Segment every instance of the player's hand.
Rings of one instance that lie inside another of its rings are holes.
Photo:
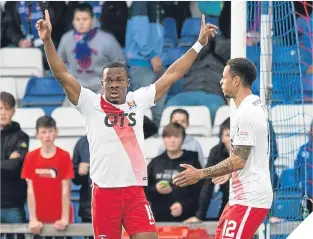
[[[10,154],[9,159],[16,159],[20,158],[20,153],[16,151],[15,151]]]
[[[206,15],[202,14],[201,26],[200,33],[198,38],[198,42],[203,46],[205,46],[211,38],[213,38],[218,34],[217,31],[218,27],[212,24],[205,24],[205,16]]]
[[[227,182],[231,178],[231,174],[227,174],[227,175],[220,176],[218,177],[212,178],[212,182],[215,184],[223,184]]]
[[[172,192],[172,186],[171,188],[170,184],[166,184],[166,185],[161,181],[157,183],[156,186],[156,190],[161,194],[168,194]]]
[[[45,10],[45,19],[41,19],[37,21],[36,26],[37,31],[38,29],[38,34],[40,38],[43,42],[51,40],[52,24],[51,26],[50,18],[48,10]]]
[[[29,223],[29,228],[33,234],[37,235],[40,234],[41,230],[43,226],[42,222],[41,222],[37,220],[30,220]]]
[[[83,162],[82,161],[79,165],[78,172],[79,175],[84,176],[82,175],[87,175],[89,171],[89,163]]]
[[[178,202],[174,203],[170,208],[172,217],[173,216],[174,217],[178,217],[182,214],[183,210],[183,209],[182,205]]]
[[[197,169],[190,165],[186,164],[181,164],[180,166],[184,168],[186,168],[187,169],[178,174],[174,177],[174,179],[173,183],[178,186],[183,187],[197,183],[201,178],[201,170],[199,169]]]
[[[156,56],[151,59],[151,64],[154,72],[157,73],[161,72],[163,69],[163,64],[161,58],[158,56]]]
[[[53,227],[57,230],[62,231],[66,229],[69,223],[68,220],[61,219],[61,220],[56,221],[53,225]]]
[[[31,41],[30,41],[26,39],[22,39],[18,42],[18,46],[22,48],[28,48],[32,46],[32,45]]]
[[[184,223],[188,224],[189,223],[196,223],[201,222],[201,220],[194,216],[195,217],[191,217],[185,220]]]

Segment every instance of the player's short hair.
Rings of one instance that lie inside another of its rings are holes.
[[[173,110],[170,116],[170,121],[172,121],[173,117],[176,113],[183,114],[186,116],[186,119],[189,125],[189,113],[184,109],[179,108],[174,110]]]
[[[244,87],[251,87],[252,83],[256,80],[257,75],[257,71],[256,67],[249,59],[245,58],[235,58],[228,60],[229,61],[225,64],[228,65],[230,67],[230,71],[233,77],[238,76],[239,76]]]
[[[112,62],[108,64],[103,67],[102,72],[103,73],[105,69],[112,68],[123,68],[125,71],[127,75],[127,78],[129,78],[128,69],[127,65],[119,62]]]
[[[220,126],[220,133],[219,131],[220,137],[221,137],[224,131],[225,130],[229,130],[230,128],[230,119],[229,117],[225,120],[224,121]]]
[[[162,135],[163,139],[165,137],[178,136],[182,136],[184,141],[186,135],[184,127],[177,123],[169,123],[164,129]]]
[[[36,131],[37,131],[41,128],[52,128],[56,129],[56,122],[52,117],[48,116],[41,116],[43,117],[38,118],[36,122]]]
[[[4,104],[10,107],[11,109],[15,107],[16,103],[16,101],[13,95],[7,92],[4,92],[4,91],[0,93],[0,101]]]
[[[93,10],[91,5],[87,3],[81,3],[77,5],[74,9],[74,16],[76,12],[88,12],[92,18],[94,17]]]

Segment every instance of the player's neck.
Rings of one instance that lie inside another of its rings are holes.
[[[182,156],[183,152],[182,150],[177,150],[179,151],[167,151],[167,154],[170,159],[176,159]]]
[[[250,89],[246,88],[241,88],[238,92],[234,98],[234,102],[235,102],[237,108],[238,108],[244,99],[248,96],[252,94],[252,91]]]
[[[55,145],[54,144],[50,144],[48,145],[42,145],[41,149],[40,150],[41,155],[45,158],[50,158],[54,156],[56,152],[56,148],[57,149]]]

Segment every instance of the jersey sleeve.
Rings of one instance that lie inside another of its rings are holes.
[[[254,122],[253,124],[253,120],[251,117],[244,115],[239,118],[238,128],[236,130],[235,136],[234,138],[233,145],[238,145],[255,146],[256,144],[256,130]]]
[[[63,163],[60,177],[61,177],[62,181],[64,179],[73,179],[74,177],[74,173],[73,164],[69,154],[68,153],[63,156]]]
[[[87,89],[82,86],[81,85],[81,89],[77,105],[75,105],[71,103],[71,106],[77,109],[81,114],[85,116],[89,114],[90,111],[91,113],[92,106],[97,95],[97,94],[88,89]],[[100,102],[100,99],[99,100]]]
[[[134,94],[137,102],[141,105],[146,109],[150,109],[151,107],[155,105],[155,99],[156,91],[155,84],[151,84],[148,86],[144,87],[137,89],[139,90],[134,91]]]
[[[30,155],[28,152],[25,157],[25,161],[24,159],[21,175],[21,178],[24,179],[34,179],[35,171],[34,173],[34,168],[31,161]]]

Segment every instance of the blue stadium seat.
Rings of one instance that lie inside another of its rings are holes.
[[[166,17],[164,20],[164,47],[175,47],[177,43],[177,28],[175,19],[170,17]]]
[[[55,78],[51,77],[47,77],[45,78],[31,78],[28,83],[26,88],[25,95],[23,99],[23,107],[40,107],[44,110],[46,115],[51,115],[51,112],[57,107],[61,106],[64,100],[65,96],[64,90],[61,86],[56,80]]]
[[[293,187],[297,187],[297,184],[295,174],[295,170],[293,169],[285,169],[281,174],[278,181],[280,186],[278,187],[284,188]]]
[[[277,199],[279,200],[275,200],[272,207],[272,215],[276,217],[283,218],[290,220],[298,220],[302,219],[302,211],[301,200],[297,199]]]
[[[209,207],[206,215],[207,219],[211,219],[218,218],[220,210],[221,210],[222,198],[223,195],[222,192],[218,191],[220,192],[214,194],[210,202],[210,206]]]
[[[181,34],[181,38],[179,41],[178,45],[184,47],[188,47],[192,46],[197,39],[200,31],[201,23],[201,19],[199,18],[189,18],[185,20],[183,24]]]
[[[166,68],[167,67],[170,65],[180,57],[182,53],[180,48],[171,48],[165,47],[167,48],[164,48],[162,58],[163,64]]]
[[[307,74],[303,76],[303,82],[302,80],[303,84],[304,96],[305,101],[310,102],[312,103],[313,97],[313,84],[312,80],[313,76],[312,74]]]
[[[272,55],[272,71],[274,72],[287,73],[299,73],[300,68],[299,67],[300,63],[298,55],[298,48],[297,46],[289,47],[285,47],[274,45]]]
[[[77,200],[71,200],[72,206],[73,204],[74,214],[74,222],[77,223],[81,223],[82,221],[81,217],[79,215],[79,201]]]
[[[169,90],[168,89],[167,100],[170,98],[183,91],[183,88],[184,78],[181,79],[171,86]]]
[[[246,49],[246,57],[254,63],[259,65],[260,59],[260,46],[256,45],[254,46],[247,46]]]

